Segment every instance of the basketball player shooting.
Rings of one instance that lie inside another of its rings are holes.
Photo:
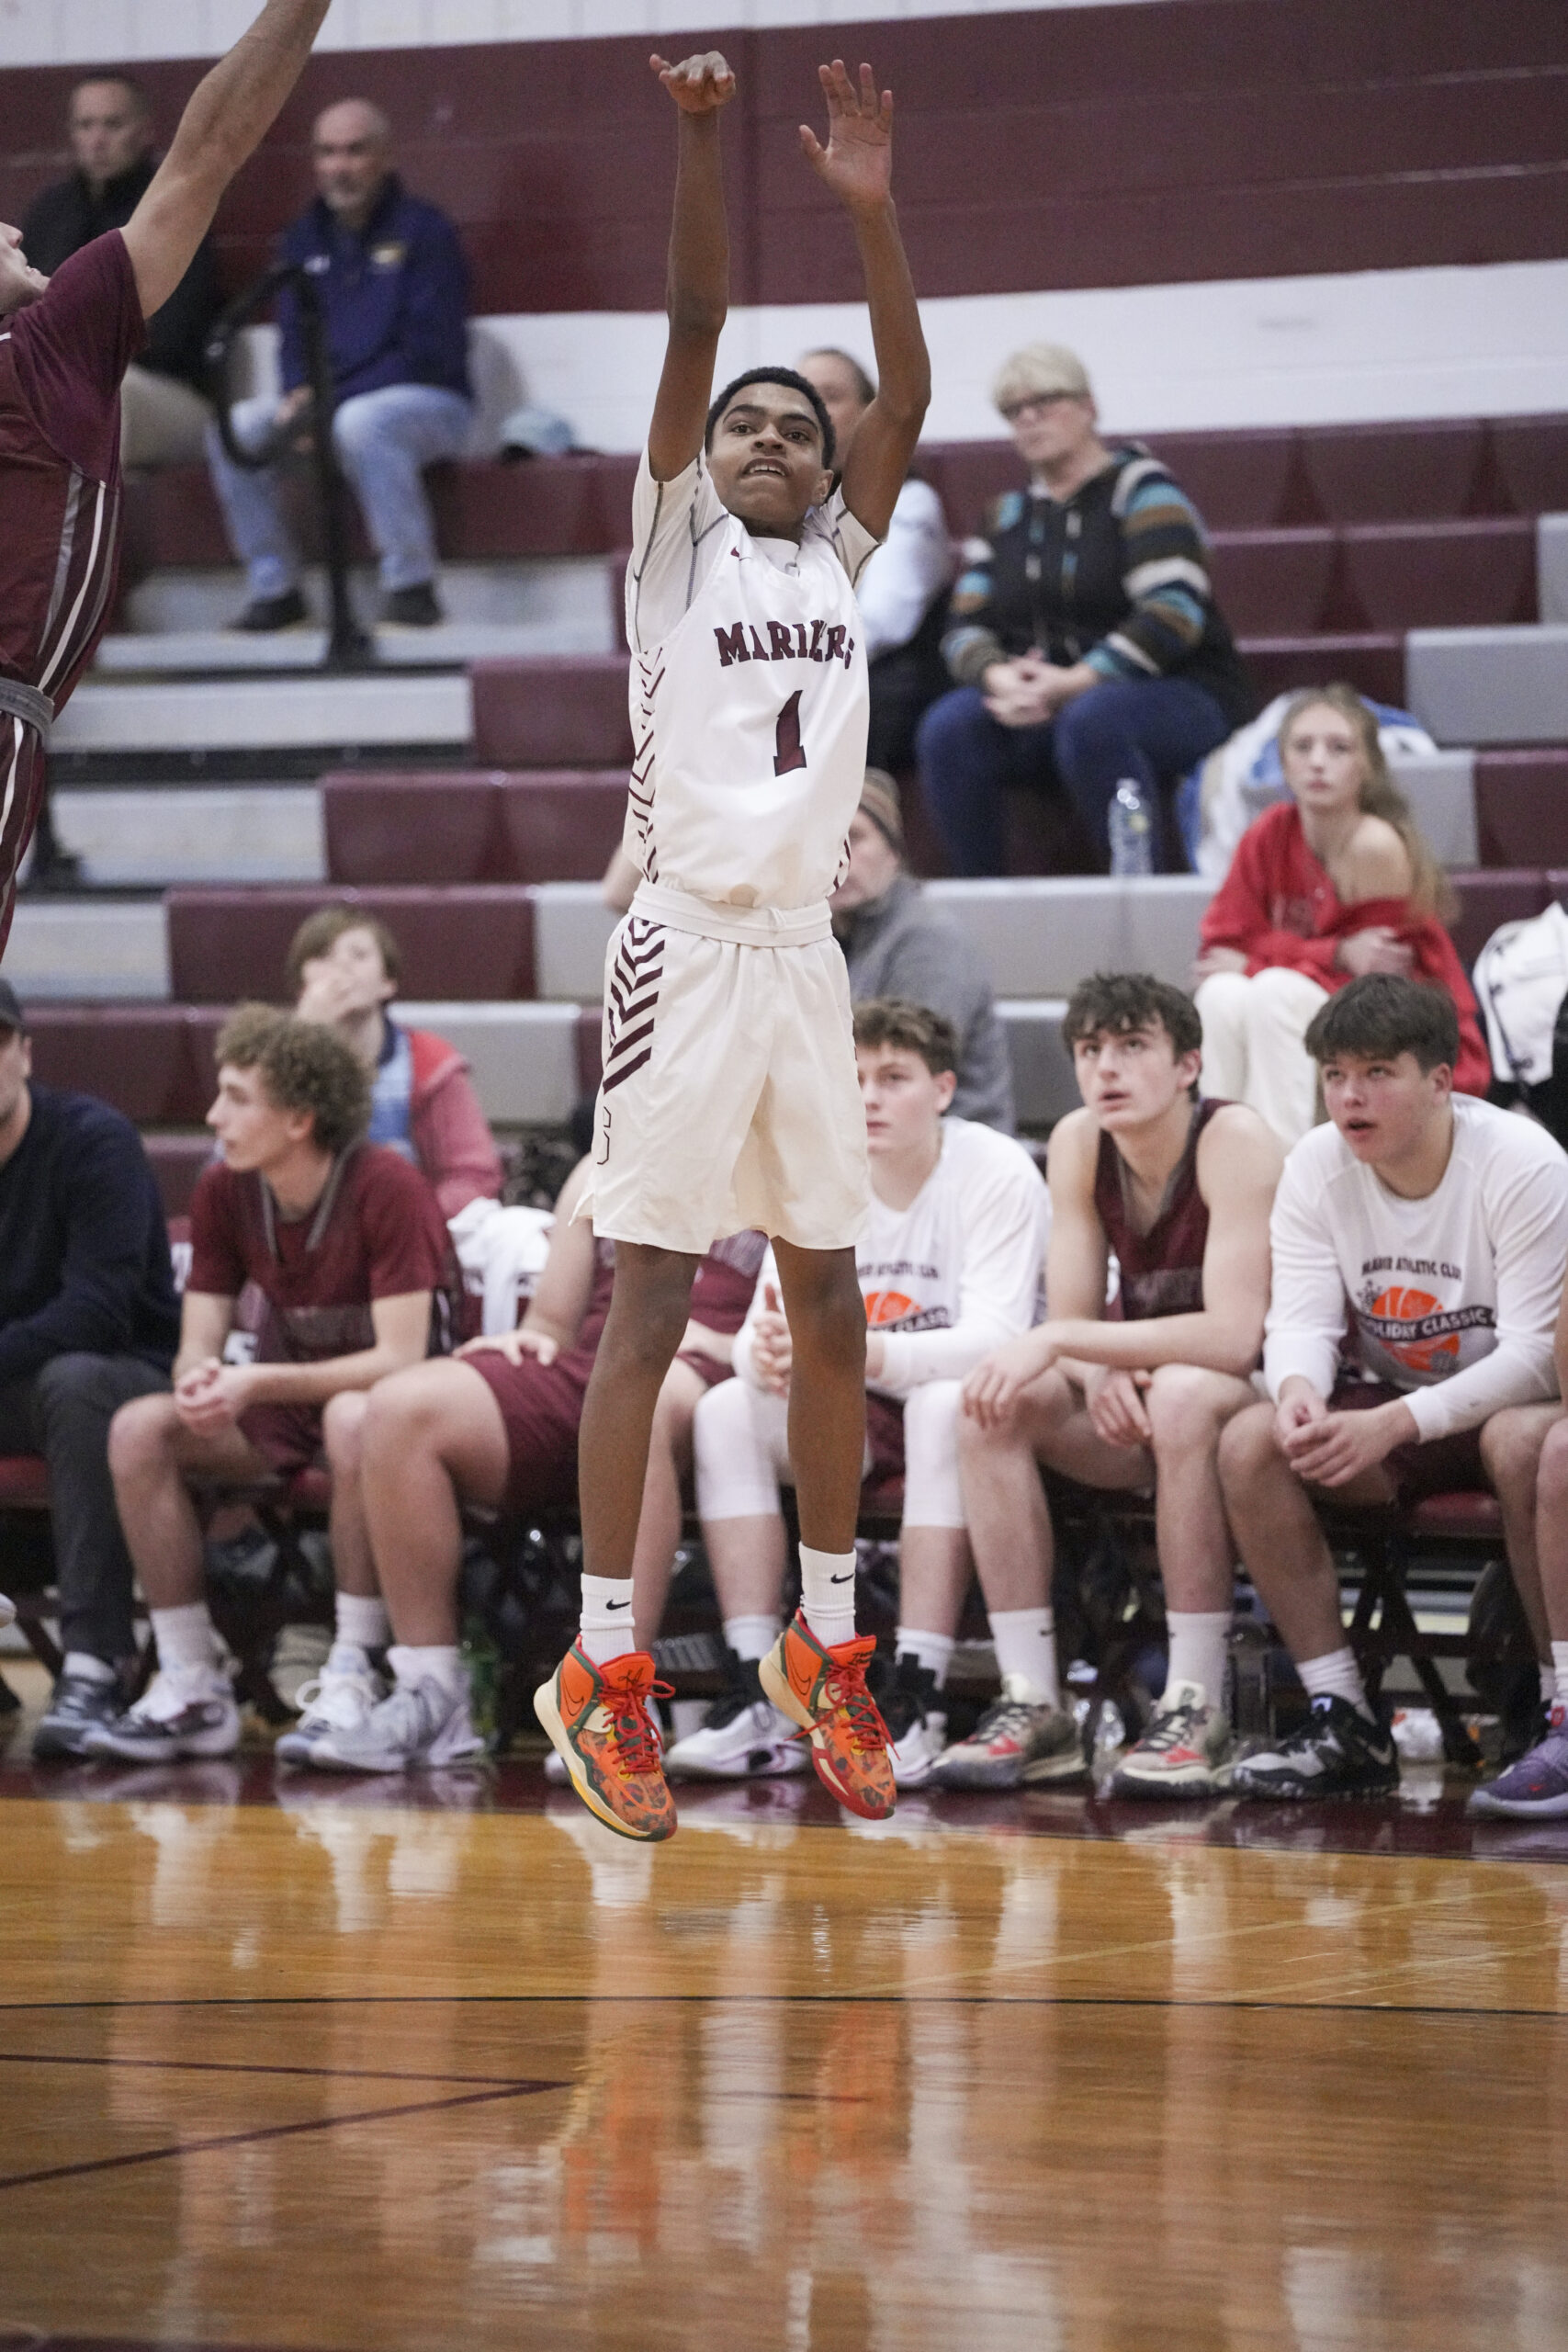
[[[126,226],[90,242],[48,279],[28,263],[17,229],[0,221],[0,954],[10,930],[17,871],[36,822],[51,727],[91,658],[109,611],[118,560],[120,512],[119,398],[122,377],[143,343],[144,322],[164,303],[186,273],[231,179],[254,152],[299,77],[329,0],[269,0],[253,25],[193,92],[167,154]]]
[[[654,1661],[634,1646],[631,1572],[652,1419],[663,1375],[682,1341],[694,1269],[716,1238],[758,1227],[773,1238],[793,1349],[788,1429],[801,1523],[802,1609],[760,1668],[768,1696],[798,1725],[823,1783],[857,1814],[883,1818],[895,1803],[886,1732],[864,1679],[874,1643],[854,1638],[854,1538],[863,1458],[865,1324],[852,1248],[868,1210],[869,1187],[846,973],[827,909],[863,781],[868,717],[867,669],[853,583],[887,527],[930,401],[929,362],[891,196],[892,100],[863,65],[857,86],[840,62],[818,69],[829,122],[827,146],[802,126],[804,157],[849,214],[865,277],[880,390],[841,454],[818,394],[789,368],[752,368],[711,400],[716,354],[728,307],[728,241],[718,134],[736,81],[721,55],[650,64],[678,111],[678,163],[669,270],[667,351],[634,499],[634,548],[626,587],[634,744],[626,844],[644,878],[607,954],[603,1070],[590,1192],[582,1209],[616,1249],[613,1301],[585,1402],[579,1444],[584,1564],[581,1635],[535,1704],[584,1803],[614,1829],[638,1839],[669,1837],[676,1824],[649,1713]]]

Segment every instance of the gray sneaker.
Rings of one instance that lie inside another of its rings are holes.
[[[372,1708],[358,1729],[331,1731],[313,1740],[310,1761],[316,1769],[367,1773],[396,1773],[418,1767],[439,1767],[482,1757],[485,1744],[473,1728],[467,1683],[454,1693],[431,1679],[412,1686],[397,1684],[387,1698]]]
[[[969,1738],[947,1747],[931,1762],[927,1779],[931,1785],[963,1790],[1001,1790],[1079,1777],[1086,1770],[1081,1736],[1071,1716],[1058,1707],[1029,1699],[1030,1685],[1020,1677],[1007,1677],[1001,1696],[987,1711]]]
[[[143,1696],[130,1709],[85,1728],[81,1752],[93,1757],[112,1756],[130,1761],[165,1763],[185,1758],[211,1758],[231,1755],[240,1744],[241,1723],[228,1675],[216,1667],[159,1669]]]
[[[113,1721],[123,1713],[125,1695],[117,1675],[107,1681],[83,1675],[62,1672],[55,1682],[48,1705],[34,1732],[32,1754],[37,1760],[79,1757],[88,1752],[87,1736],[94,1726]]]
[[[277,1760],[293,1765],[309,1765],[315,1760],[315,1747],[321,1739],[339,1733],[353,1735],[362,1730],[374,1708],[386,1697],[388,1685],[371,1668],[362,1653],[352,1653],[361,1662],[350,1670],[334,1669],[330,1657],[318,1677],[302,1684],[297,1695],[303,1710],[299,1723],[278,1737],[274,1748]]]
[[[1223,1710],[1210,1702],[1201,1684],[1180,1681],[1166,1690],[1146,1733],[1124,1756],[1111,1781],[1111,1793],[1118,1797],[1149,1799],[1208,1797],[1229,1785],[1235,1750],[1230,1726]]]
[[[1466,1810],[1473,1815],[1531,1819],[1568,1816],[1568,1709],[1560,1701],[1551,1707],[1546,1737],[1492,1782],[1472,1792]]]

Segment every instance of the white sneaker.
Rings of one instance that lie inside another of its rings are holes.
[[[1120,1798],[1203,1798],[1229,1787],[1235,1758],[1235,1741],[1224,1712],[1210,1702],[1201,1684],[1180,1681],[1167,1688],[1144,1736],[1124,1754],[1111,1781],[1111,1792]]]
[[[320,1675],[301,1685],[297,1695],[303,1710],[299,1721],[276,1741],[275,1755],[281,1763],[310,1765],[317,1740],[339,1732],[353,1734],[361,1731],[375,1706],[387,1695],[388,1684],[370,1666],[362,1650],[346,1653],[357,1663],[335,1669],[330,1656]]]
[[[229,1679],[219,1668],[209,1667],[159,1669],[143,1696],[134,1705],[109,1721],[92,1724],[85,1735],[82,1752],[93,1756],[113,1756],[133,1761],[167,1762],[183,1758],[214,1758],[231,1754],[240,1743],[240,1716]]]
[[[428,1678],[412,1686],[400,1683],[367,1713],[359,1728],[330,1731],[314,1739],[309,1761],[318,1769],[370,1773],[393,1773],[417,1767],[439,1767],[476,1758],[484,1754],[484,1743],[473,1728],[466,1678],[455,1691]]]
[[[742,1661],[729,1654],[731,1685],[711,1706],[703,1726],[669,1747],[664,1757],[665,1776],[730,1780],[781,1777],[810,1771],[807,1745],[794,1736],[795,1725],[763,1696],[757,1661]]]

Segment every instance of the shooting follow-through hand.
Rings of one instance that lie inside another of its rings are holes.
[[[657,54],[650,57],[650,65],[681,111],[697,116],[716,112],[735,96],[735,76],[720,52],[699,52],[674,65]]]

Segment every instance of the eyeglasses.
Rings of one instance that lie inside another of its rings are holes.
[[[1031,410],[1044,409],[1062,401],[1075,399],[1081,396],[1064,390],[1031,393],[1002,405],[999,412],[1006,422],[1012,423]]]

